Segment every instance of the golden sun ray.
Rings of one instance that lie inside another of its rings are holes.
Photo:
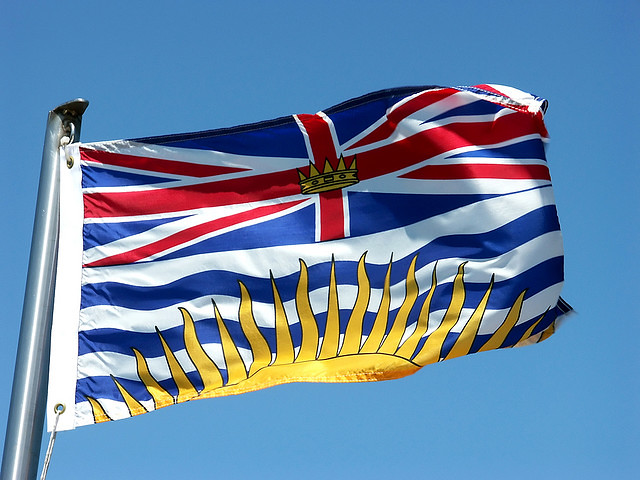
[[[460,332],[447,352],[445,345],[451,344],[452,331],[461,321],[461,314],[467,295],[464,279],[466,262],[459,265],[452,284],[448,305],[441,320],[433,319],[431,306],[438,284],[437,263],[433,267],[430,289],[421,288],[416,279],[417,255],[412,258],[406,275],[404,296],[388,333],[391,299],[391,273],[393,257],[388,262],[381,297],[371,327],[365,326],[365,314],[370,307],[371,287],[365,260],[366,252],[360,258],[357,267],[357,294],[346,325],[342,345],[339,349],[340,331],[339,294],[335,260],[332,256],[326,303],[326,324],[322,338],[309,299],[309,271],[305,262],[301,259],[294,299],[295,309],[302,336],[296,351],[281,295],[272,273],[271,282],[274,310],[275,346],[273,350],[254,317],[252,296],[243,282],[238,282],[240,293],[238,316],[241,331],[251,351],[252,358],[247,370],[236,341],[226,326],[233,320],[223,320],[216,303],[212,302],[227,374],[226,382],[217,365],[206,352],[198,336],[198,324],[184,307],[178,308],[183,320],[183,334],[187,354],[202,381],[203,389],[198,392],[160,331],[156,329],[170,373],[178,391],[175,396],[162,387],[150,371],[146,359],[138,349],[133,348],[139,378],[153,399],[154,409],[195,398],[208,398],[245,392],[294,381],[347,382],[398,378],[415,372],[424,365],[473,353],[474,343],[487,314],[487,305],[494,289],[494,276],[470,317],[460,327]],[[526,289],[515,299],[503,321],[477,352],[505,347],[507,336],[520,321]],[[532,336],[547,314],[548,310],[526,329],[516,344],[527,341],[542,341],[555,331],[554,322],[540,333]],[[147,412],[146,408],[112,376],[113,381],[132,416]],[[97,423],[111,419],[103,404],[92,397],[87,397]],[[416,317],[417,300],[422,294],[424,299]],[[495,312],[490,320],[495,323]]]
[[[221,338],[222,347],[226,365],[228,379],[226,384],[235,384],[247,378],[247,374],[244,364],[237,347],[222,318],[216,304],[212,301],[213,306],[217,323]]]
[[[420,365],[424,365],[436,362],[440,360],[442,353],[442,348],[447,336],[459,320],[466,294],[463,279],[465,262],[459,266],[459,267],[453,283],[453,291],[450,303],[439,326],[428,336],[422,348],[413,360]]]
[[[429,315],[431,303],[437,284],[436,265],[433,270],[432,275],[432,281],[430,289],[424,302],[419,315],[414,332],[410,336],[397,351],[396,355],[406,359],[410,359],[412,358],[419,343],[428,330]]]
[[[319,336],[317,323],[310,304],[308,289],[308,270],[304,261],[299,258],[300,266],[300,275],[296,290],[296,307],[302,330],[302,342],[297,356],[296,361],[301,362],[315,360],[317,355]]]
[[[488,303],[489,297],[493,289],[494,280],[494,276],[492,276],[489,286],[477,307],[467,323],[464,327],[459,337],[447,355],[445,359],[450,359],[469,354],[477,334]]]
[[[270,273],[271,277],[271,281],[274,300],[275,314],[276,344],[276,357],[273,365],[291,364],[294,360],[294,349],[288,322],[283,304],[272,273]]]
[[[127,391],[112,374],[111,377],[118,389],[123,398],[131,416],[147,413],[148,411],[136,398]]]
[[[159,408],[163,406],[169,405],[174,403],[174,399],[172,395],[165,390],[155,379],[150,373],[146,360],[139,350],[132,348],[136,358],[137,370],[139,378],[145,385],[154,402],[154,407]]]
[[[272,360],[271,352],[267,342],[257,326],[252,309],[252,303],[250,295],[246,287],[242,282],[238,282],[241,292],[241,297],[239,311],[239,321],[244,334],[248,339],[253,355],[253,360],[248,375],[251,376],[261,369],[269,365]]]
[[[159,329],[156,327],[157,334],[160,339],[166,360],[172,377],[178,389],[178,394],[175,402],[179,403],[188,400],[198,395],[198,393],[167,343]]]
[[[411,262],[406,279],[406,287],[405,298],[397,314],[392,327],[390,331],[379,350],[380,353],[384,353],[391,354],[395,353],[406,330],[407,320],[418,296],[418,287],[415,276],[415,271],[417,256],[414,256]]]
[[[516,343],[516,345],[521,342],[525,340],[531,336],[533,331],[541,322],[547,314],[548,310],[537,320],[537,321],[532,324]]]
[[[366,251],[359,260],[357,273],[358,285],[357,297],[348,322],[341,350],[339,355],[350,355],[358,353],[360,349],[362,338],[362,330],[364,318],[369,303],[370,295],[370,283],[366,271],[365,263]]]
[[[332,257],[331,265],[329,291],[328,298],[328,304],[325,330],[320,353],[318,357],[321,360],[336,357],[338,348],[339,336],[339,330],[340,326],[337,286],[335,270],[335,259]]]
[[[481,352],[499,348],[502,346],[508,334],[517,323],[519,319],[525,294],[527,293],[525,288],[520,294],[512,306],[504,321],[491,337],[478,351]]]
[[[97,400],[90,396],[86,397],[90,404],[92,411],[95,423],[101,423],[109,421],[112,421],[112,419],[106,412],[102,406]]]
[[[387,327],[391,297],[390,292],[390,280],[392,261],[391,259],[388,266],[384,281],[383,293],[380,305],[371,331],[360,351],[362,353],[376,353],[379,349]]]
[[[200,374],[203,385],[203,390],[209,391],[222,386],[223,382],[222,376],[217,366],[205,351],[197,336],[193,319],[186,309],[180,307],[179,310],[182,314],[184,326],[184,340],[187,353],[197,370]]]

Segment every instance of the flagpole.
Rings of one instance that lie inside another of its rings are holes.
[[[49,112],[44,144],[29,263],[9,414],[4,447],[0,480],[30,480],[36,478],[45,412],[54,288],[59,230],[59,150],[62,138],[67,135],[71,142],[79,140],[82,116],[88,105],[87,100],[77,99],[61,105]]]

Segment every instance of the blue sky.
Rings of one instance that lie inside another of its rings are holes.
[[[243,395],[180,405],[136,418],[59,434],[48,479],[153,477],[159,479],[193,476],[208,478],[459,478],[632,478],[640,465],[636,451],[640,443],[639,316],[631,301],[637,294],[639,193],[638,136],[640,103],[633,84],[640,72],[640,3],[628,1],[364,2],[76,2],[5,5],[0,20],[0,53],[2,74],[0,140],[2,146],[1,273],[2,334],[0,342],[0,435],[5,435],[47,110],[79,96],[91,101],[83,120],[82,141],[97,141],[211,129],[318,110],[374,90],[405,85],[467,85],[500,82],[549,99],[546,125],[551,135],[548,156],[565,243],[566,281],[563,296],[578,311],[552,339],[534,347],[480,354],[429,366],[406,379],[368,384],[294,384]]]

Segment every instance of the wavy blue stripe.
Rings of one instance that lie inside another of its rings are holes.
[[[113,305],[142,310],[151,310],[184,302],[207,295],[228,295],[237,296],[237,281],[243,281],[252,292],[270,292],[269,280],[251,277],[221,270],[210,270],[185,277],[165,285],[149,287],[134,286],[112,282],[85,284],[82,288],[81,308],[99,305]],[[501,255],[545,233],[560,230],[555,207],[551,205],[533,211],[495,230],[480,234],[451,235],[437,238],[419,250],[418,267],[439,259],[450,258],[465,258],[474,259],[491,258]],[[310,267],[310,289],[328,285],[329,262]],[[356,284],[354,262],[337,262],[336,268],[341,277],[340,283]],[[294,291],[298,273],[277,279],[277,283],[282,290],[284,300],[291,299],[293,294],[285,293]],[[368,265],[368,270],[372,280],[372,285],[381,284],[387,266]],[[402,263],[398,263],[398,269],[406,271]],[[268,301],[257,293],[258,301]],[[405,262],[411,261],[406,257]]]
[[[82,187],[84,188],[140,185],[157,184],[173,181],[175,179],[158,176],[137,174],[108,169],[95,166],[90,166],[86,165],[82,167]]]
[[[532,139],[506,146],[497,148],[485,148],[478,150],[448,156],[447,158],[474,158],[478,157],[489,158],[533,159],[546,160],[544,145],[541,139]]]
[[[548,260],[510,279],[496,282],[488,302],[487,308],[493,310],[509,308],[521,292],[526,290],[525,300],[539,293],[550,286],[563,282],[563,257],[557,257]],[[138,348],[146,357],[160,357],[163,353],[161,344],[156,333],[131,332],[112,328],[103,328],[79,332],[79,355],[104,351],[110,351],[132,356],[132,347]],[[213,307],[210,308],[212,317],[197,319],[196,329],[199,340],[203,343],[221,343],[217,323],[213,316]],[[444,310],[450,305],[453,289],[452,282],[437,284],[431,304],[431,311]],[[465,308],[476,308],[488,287],[488,283],[477,283],[465,282]],[[174,351],[184,349],[183,326],[163,330],[162,335]],[[238,322],[225,319],[225,324],[238,347],[249,348],[249,344],[244,335]],[[419,313],[428,293],[426,290],[417,300],[409,314],[408,325],[418,320]],[[276,351],[275,329],[261,326],[261,330],[271,347],[272,351]],[[296,322],[290,328],[294,346],[299,346],[301,342],[301,325]],[[363,329],[364,334],[368,334],[373,326],[376,312],[366,312]],[[340,331],[344,334],[351,311],[344,308],[340,313]],[[315,314],[321,336],[325,329],[326,313]],[[182,318],[176,306],[174,313],[176,320]],[[399,308],[391,311],[389,318],[394,319]],[[387,324],[387,332],[391,327],[393,319]]]
[[[76,402],[85,401],[87,395],[96,398],[106,398],[122,402],[122,398],[112,379],[108,376],[96,376],[79,379],[76,388]],[[536,316],[518,325],[511,330],[501,348],[510,347],[516,344],[529,327],[539,319],[539,315]],[[141,382],[118,378],[119,382],[139,401],[151,400],[151,396]],[[532,333],[536,334],[547,328],[561,313],[560,309],[556,306],[548,311],[544,318]],[[444,342],[443,357],[447,354],[460,334],[450,333]],[[177,395],[177,388],[172,378],[158,382],[173,395]],[[492,335],[479,335],[472,346],[471,353],[475,353]],[[197,372],[191,372],[187,374],[196,389],[201,390],[203,386],[200,376]],[[144,356],[162,356],[162,349],[152,350],[143,345],[141,349]],[[164,335],[174,350],[181,348],[174,344],[175,340],[168,333]],[[227,381],[227,373],[223,366],[219,366],[223,379]],[[420,350],[427,338],[418,343],[416,353]],[[198,322],[199,330],[202,325]]]

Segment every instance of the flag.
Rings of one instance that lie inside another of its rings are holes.
[[[571,309],[560,297],[563,280],[562,240],[544,148],[548,136],[543,119],[547,101],[509,87],[481,84],[473,87],[407,87],[374,92],[313,114],[301,114],[238,127],[166,136],[68,145],[61,150],[61,228],[53,323],[48,412],[58,403],[66,407],[57,427],[61,429],[125,418],[184,401],[242,393],[289,382],[345,382],[395,379],[415,372],[425,365],[472,353],[538,342],[554,333],[558,320]]]

